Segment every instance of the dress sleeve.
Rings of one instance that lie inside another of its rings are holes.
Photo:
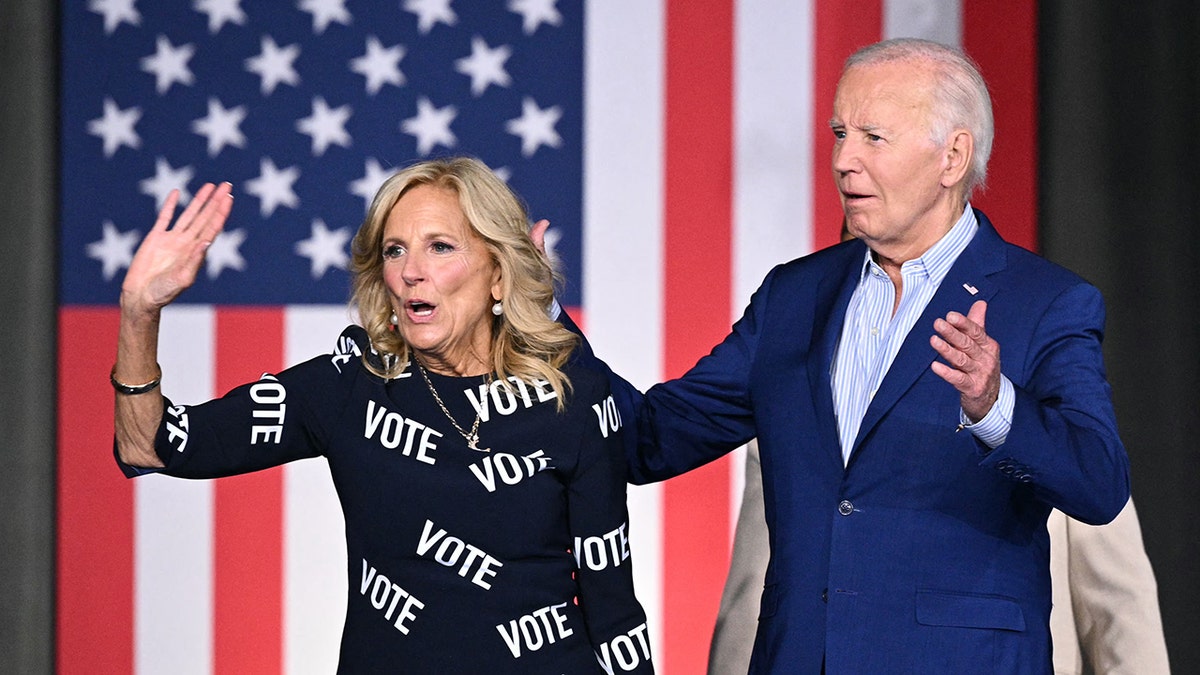
[[[163,417],[155,441],[156,452],[165,465],[163,469],[147,470],[125,464],[117,456],[117,463],[127,477],[153,472],[185,478],[214,478],[251,472],[322,454],[328,438],[328,431],[348,398],[347,392],[363,369],[358,362],[366,336],[359,327],[350,327],[344,331],[333,353],[317,357],[275,374],[266,373],[256,382],[241,385],[219,398],[195,405],[177,405],[165,397]]]
[[[579,412],[569,417],[578,428],[578,460],[567,490],[569,524],[576,563],[580,606],[585,618],[589,638],[601,664],[611,673],[653,673],[646,616],[634,593],[626,500],[626,473],[621,440],[622,419],[606,384],[586,391],[582,390],[577,379],[573,408]]]

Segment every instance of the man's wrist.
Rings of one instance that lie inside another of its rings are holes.
[[[993,449],[1004,443],[1011,428],[1013,411],[1015,403],[1015,395],[1013,386],[1010,380],[1002,374],[999,393],[996,402],[984,417],[977,422],[972,423],[966,413],[960,408],[959,429],[966,429],[987,446]]]

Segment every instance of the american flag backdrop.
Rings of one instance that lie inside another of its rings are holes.
[[[770,266],[836,241],[841,215],[828,170],[832,96],[841,61],[855,48],[883,37],[915,34],[962,45],[979,61],[995,96],[997,139],[986,196],[976,199],[1009,239],[1033,249],[1036,241],[1036,6],[1033,0],[474,0],[65,0],[61,5],[61,236],[57,658],[59,672],[210,673],[333,672],[347,586],[340,511],[322,459],[220,481],[185,481],[153,476],[125,481],[112,462],[112,395],[106,377],[115,355],[118,295],[124,270],[170,188],[193,191],[206,181],[228,180],[236,186],[234,213],[193,288],[164,313],[160,345],[164,391],[178,402],[197,402],[331,348],[348,314],[348,244],[374,191],[391,170],[425,156],[474,154],[499,171],[552,228],[547,241],[567,275],[562,301],[585,328],[598,354],[640,387],[680,374],[725,334]],[[657,669],[672,675],[703,672],[740,492],[742,464],[737,455],[661,485],[630,489],[631,529],[637,591],[648,612]]]

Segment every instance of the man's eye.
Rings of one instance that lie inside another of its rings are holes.
[[[878,142],[883,140],[881,136],[874,134],[867,134],[868,140],[872,142]]]
[[[397,244],[391,244],[384,247],[383,254],[384,259],[396,259],[405,253],[403,247]]]
[[[833,133],[836,139],[840,140],[845,138],[846,134],[845,130],[838,129],[834,129]]]

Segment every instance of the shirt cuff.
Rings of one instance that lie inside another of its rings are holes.
[[[552,298],[551,304],[547,310],[548,315],[551,320],[557,321],[562,311],[562,306],[558,303],[556,298]]]
[[[1015,397],[1013,385],[1009,379],[1002,374],[999,393],[997,400],[984,418],[975,424],[971,424],[964,411],[960,410],[960,423],[963,429],[970,431],[974,436],[990,448],[994,449],[1004,443],[1011,429],[1013,412],[1015,404]]]

